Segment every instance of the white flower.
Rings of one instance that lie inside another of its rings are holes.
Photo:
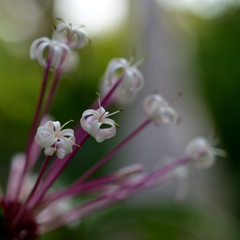
[[[173,122],[177,122],[181,119],[179,117],[173,108],[171,108],[169,104],[163,97],[158,94],[154,94],[145,98],[143,102],[143,107],[145,112],[150,119],[158,125],[162,123],[163,124],[170,124]]]
[[[80,120],[81,125],[83,129],[96,139],[97,142],[101,142],[105,140],[106,139],[112,138],[116,133],[116,125],[118,128],[118,124],[114,123],[116,122],[108,117],[114,114],[123,110],[123,109],[120,110],[111,114],[102,107],[100,103],[100,98],[99,100],[99,108],[96,110],[91,109],[84,111]],[[100,128],[102,124],[111,125],[109,126],[111,127],[102,129]]]
[[[66,124],[70,122],[70,121],[66,123],[61,127],[60,122],[56,121],[48,121],[45,125],[38,128],[37,133],[35,137],[35,139],[40,146],[44,149],[44,153],[46,156],[50,156],[54,154],[56,152],[58,158],[62,159],[68,154],[72,152],[72,146],[75,145],[79,147],[79,146],[75,144],[75,141],[74,132],[72,129],[68,129],[62,130],[62,129]]]
[[[139,60],[136,64],[132,64],[134,57],[133,55],[129,61],[123,58],[117,58],[110,61],[105,72],[103,83],[101,87],[101,91],[103,95],[104,94],[109,91],[109,90],[116,82],[119,78],[120,74],[118,74],[119,70],[122,70],[123,78],[119,86],[115,92],[114,100],[120,103],[124,103],[129,101],[133,99],[136,95],[136,93],[140,91],[143,87],[144,83],[144,78],[142,74],[138,69],[137,67],[147,59],[145,57]]]
[[[53,33],[53,38],[61,41],[65,43],[72,49],[79,49],[85,47],[89,41],[86,35],[79,29],[73,29],[72,25],[71,24],[67,24],[62,21],[63,22],[58,25],[57,25],[55,30]]]
[[[36,40],[32,43],[30,50],[30,58],[33,59],[37,59],[40,65],[45,68],[49,62],[50,66],[51,67],[55,69],[59,67],[59,66],[63,67],[67,63],[70,52],[70,50],[68,46],[67,45],[56,40],[51,40],[47,37],[43,37]],[[48,48],[47,60],[44,55],[44,53],[46,48]]]
[[[215,157],[216,155],[221,156],[226,156],[225,152],[223,150],[215,148],[213,148],[210,144],[205,138],[201,137],[196,137],[198,138],[194,138],[187,146],[184,153],[192,158],[192,162],[196,168],[207,168],[212,166],[215,162]]]

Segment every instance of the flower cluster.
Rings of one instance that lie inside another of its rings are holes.
[[[51,188],[65,168],[91,135],[99,143],[111,138],[116,135],[118,124],[110,118],[116,113],[122,112],[123,108],[116,112],[110,114],[108,110],[114,103],[123,104],[133,100],[144,84],[143,74],[139,71],[138,66],[145,61],[145,57],[133,64],[135,52],[129,61],[123,58],[111,60],[106,70],[100,89],[101,97],[97,92],[97,98],[93,103],[91,107],[82,113],[74,129],[63,129],[70,121],[61,126],[60,122],[47,119],[47,115],[50,111],[61,75],[68,63],[71,52],[75,49],[83,48],[88,42],[86,35],[79,29],[73,29],[72,25],[62,22],[54,29],[52,41],[46,37],[35,40],[30,48],[30,55],[32,59],[37,59],[39,63],[44,69],[42,84],[29,136],[25,153],[14,157],[11,168],[8,185],[4,193],[0,190],[0,209],[2,213],[3,225],[0,234],[0,238],[5,240],[36,239],[40,235],[60,227],[77,221],[98,211],[113,205],[147,188],[152,187],[164,181],[167,176],[185,176],[188,168],[192,166],[201,167],[209,167],[214,163],[216,155],[224,156],[224,151],[212,147],[210,142],[201,137],[192,140],[186,148],[184,156],[161,167],[149,173],[145,172],[142,164],[135,164],[103,176],[89,179],[94,173],[106,163],[144,129],[150,124],[161,125],[169,125],[179,121],[179,116],[166,100],[158,94],[147,96],[143,101],[143,108],[147,116],[145,120],[113,149],[83,174],[76,181],[66,188],[55,190]],[[66,208],[61,206],[73,197],[83,195],[89,195],[89,200],[73,207],[70,203]],[[46,157],[34,182],[32,171],[41,153],[40,148]],[[47,84],[50,67],[55,73],[51,84]],[[47,85],[51,88],[46,91]],[[119,75],[119,68],[122,72]],[[45,91],[47,94],[44,100]],[[51,165],[48,167],[51,158]]]

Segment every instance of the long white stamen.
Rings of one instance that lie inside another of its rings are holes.
[[[123,108],[121,108],[121,109],[112,113],[106,116],[108,117],[120,112],[121,112],[125,109]]]
[[[61,129],[69,123],[72,122],[75,122],[72,120],[70,120],[64,124],[63,125],[60,129],[61,130],[63,130]]]
[[[98,97],[99,107],[100,109],[101,105],[100,95],[97,91],[96,93]]]
[[[132,67],[137,67],[143,63],[146,62],[148,57],[147,56],[143,56],[142,58],[138,60],[135,64],[132,65]]]
[[[134,59],[135,59],[136,55],[136,49],[134,48],[131,56],[129,60],[129,66],[132,64]]]
[[[212,148],[215,154],[221,157],[227,157],[227,154],[224,150],[216,148]]]

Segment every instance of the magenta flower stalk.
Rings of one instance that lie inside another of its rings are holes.
[[[225,152],[212,146],[212,142],[200,137],[193,139],[186,147],[184,157],[167,164],[163,167],[149,173],[145,172],[143,166],[137,163],[99,177],[92,177],[94,173],[105,164],[152,122],[156,125],[168,125],[179,122],[179,116],[166,100],[157,93],[144,98],[143,107],[147,117],[144,121],[114,148],[79,177],[69,186],[55,191],[52,186],[75,156],[78,150],[81,162],[81,151],[84,151],[84,144],[92,136],[98,144],[104,141],[110,141],[117,133],[119,126],[112,118],[116,113],[122,112],[123,108],[111,114],[108,110],[113,103],[124,104],[134,99],[139,91],[143,88],[144,82],[143,74],[139,71],[138,66],[144,62],[145,57],[133,64],[135,53],[130,60],[114,58],[107,67],[98,98],[98,103],[94,102],[91,107],[82,113],[75,127],[76,133],[70,128],[65,128],[72,120],[62,125],[59,121],[53,121],[46,116],[50,109],[57,91],[61,76],[67,66],[70,54],[76,49],[80,49],[86,46],[89,41],[86,35],[80,29],[74,29],[71,24],[67,24],[62,21],[56,28],[51,39],[45,37],[35,40],[31,46],[30,53],[32,59],[37,59],[39,63],[44,69],[42,84],[32,123],[25,153],[14,155],[12,162],[6,191],[3,191],[0,185],[0,233],[0,240],[35,240],[42,234],[72,223],[122,201],[138,193],[163,182],[182,167],[191,168],[206,168],[213,165],[216,155],[224,156]],[[74,197],[88,195],[88,201],[80,202],[75,205],[68,204],[67,209],[62,209],[61,205]],[[45,155],[45,159],[35,179],[34,180],[32,171],[41,153]],[[48,93],[44,102],[48,76],[51,68],[54,72]],[[48,47],[48,55],[46,59],[44,52]],[[119,76],[118,69],[123,70]]]

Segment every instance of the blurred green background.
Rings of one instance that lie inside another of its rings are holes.
[[[150,59],[154,53],[148,51],[150,44],[157,50],[165,47],[162,43],[154,41],[154,33],[159,31],[164,41],[170,41],[173,45],[177,42],[182,54],[177,56],[180,60],[177,69],[181,68],[181,61],[189,72],[185,80],[175,82],[177,86],[186,86],[192,96],[199,95],[221,139],[221,145],[228,153],[228,158],[220,162],[218,167],[221,183],[216,182],[216,187],[221,189],[219,198],[228,196],[228,201],[219,206],[213,202],[204,205],[188,199],[185,203],[173,202],[174,196],[158,196],[156,201],[150,203],[142,201],[138,204],[131,200],[81,221],[80,225],[73,228],[65,227],[45,235],[41,239],[114,239],[141,239],[152,240],[159,239],[224,240],[239,239],[240,197],[240,181],[239,140],[240,104],[238,98],[240,94],[240,1],[200,1],[194,0],[174,2],[125,0],[115,1],[90,1],[86,0],[72,1],[63,0],[59,1],[27,0],[20,1],[8,0],[0,0],[0,48],[1,52],[0,65],[0,164],[0,184],[5,190],[11,157],[14,153],[24,151],[43,73],[41,66],[35,61],[29,60],[29,47],[34,39],[44,36],[51,37],[51,27],[56,23],[54,19],[59,16],[67,22],[71,21],[75,24],[85,25],[91,39],[91,44],[79,52],[80,62],[75,71],[64,73],[51,113],[52,117],[62,123],[72,119],[78,122],[82,113],[92,102],[108,62],[115,57],[129,58],[135,46],[139,57],[148,54]],[[64,185],[72,181],[120,141],[126,133],[119,131],[119,136],[98,145],[93,139],[89,139],[81,153],[77,155],[65,171],[61,179]],[[174,72],[176,67],[169,59],[176,57],[166,54],[155,56],[154,61],[149,60],[149,64],[161,64],[164,60],[164,65]],[[151,68],[143,66],[139,68],[150,77],[146,80],[151,82]],[[128,116],[124,115],[119,121],[121,126],[128,125]],[[168,81],[159,76],[163,89],[167,90]],[[109,164],[99,174],[108,172],[115,167]],[[138,101],[128,109],[140,105]],[[220,184],[227,182],[222,189]],[[151,192],[146,194],[156,194]]]

